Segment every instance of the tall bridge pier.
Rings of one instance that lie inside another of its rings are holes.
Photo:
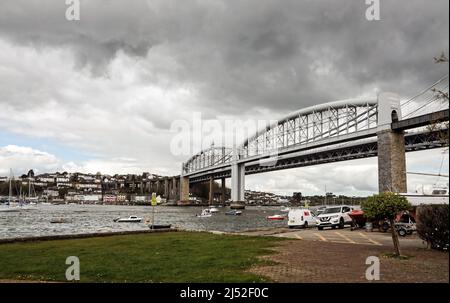
[[[180,202],[183,203],[188,203],[189,201],[189,178],[190,177],[181,175],[180,178]]]
[[[233,162],[231,165],[231,201],[239,203],[244,201],[245,185],[245,168],[244,164],[238,164],[239,157],[239,153],[235,147],[233,150]]]
[[[403,193],[407,193],[406,159],[405,154],[405,140],[403,130],[397,131],[392,129],[392,123],[401,119],[401,110],[399,98],[395,94],[386,93],[379,96],[378,105],[378,119],[377,138],[378,160],[378,181],[380,193],[388,191],[392,192]]]

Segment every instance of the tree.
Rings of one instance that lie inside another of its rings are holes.
[[[401,254],[398,237],[395,227],[395,223],[394,221],[397,214],[402,211],[408,210],[411,208],[411,204],[407,200],[406,198],[397,194],[390,192],[385,192],[380,194],[376,194],[370,197],[365,201],[361,202],[361,207],[364,213],[367,218],[380,218],[387,219],[390,223],[393,242],[396,255],[400,256]]]
[[[427,126],[428,131],[431,133],[435,132],[437,137],[442,142],[444,142],[445,146],[449,146],[449,135],[448,131],[449,127],[449,122],[445,120],[441,121],[437,119]],[[435,100],[441,100],[442,103],[449,103],[449,95],[448,91],[443,90],[436,87],[431,88],[432,93],[433,92]],[[448,64],[449,60],[444,51],[439,57],[434,57],[435,64]]]

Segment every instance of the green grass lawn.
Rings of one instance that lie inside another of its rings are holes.
[[[77,256],[80,261],[80,282],[254,282],[264,282],[264,278],[245,272],[252,266],[263,263],[257,256],[267,255],[273,252],[269,249],[282,240],[274,237],[256,237],[225,235],[216,235],[208,233],[192,232],[172,232],[168,233],[144,234],[91,238],[7,244],[0,245],[0,279],[16,279],[58,281],[65,281],[65,273],[69,265],[64,264],[67,256]]]

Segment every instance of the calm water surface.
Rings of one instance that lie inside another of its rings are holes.
[[[29,209],[25,209],[18,212],[0,212],[0,238],[9,238],[51,235],[56,235],[118,231],[148,230],[146,223],[119,223],[113,222],[114,218],[135,215],[151,221],[153,209],[149,206],[120,206],[98,205],[37,205]],[[158,206],[155,209],[155,224],[172,224],[172,226],[188,230],[241,231],[262,228],[287,226],[287,221],[266,221],[266,215],[281,214],[280,207],[247,207],[241,216],[231,216],[225,215],[228,207],[219,208],[220,212],[209,218],[198,218],[194,216],[202,211],[202,207],[180,207]],[[50,223],[56,219],[64,219],[65,223]]]

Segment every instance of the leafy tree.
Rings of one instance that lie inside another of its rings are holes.
[[[383,192],[385,193],[376,194],[370,197],[365,201],[361,202],[361,207],[364,213],[367,218],[383,218],[388,220],[391,227],[391,232],[396,256],[401,254],[398,237],[395,227],[395,223],[394,221],[397,214],[402,211],[408,210],[411,208],[411,204],[407,200],[406,198],[397,194],[390,192]]]

